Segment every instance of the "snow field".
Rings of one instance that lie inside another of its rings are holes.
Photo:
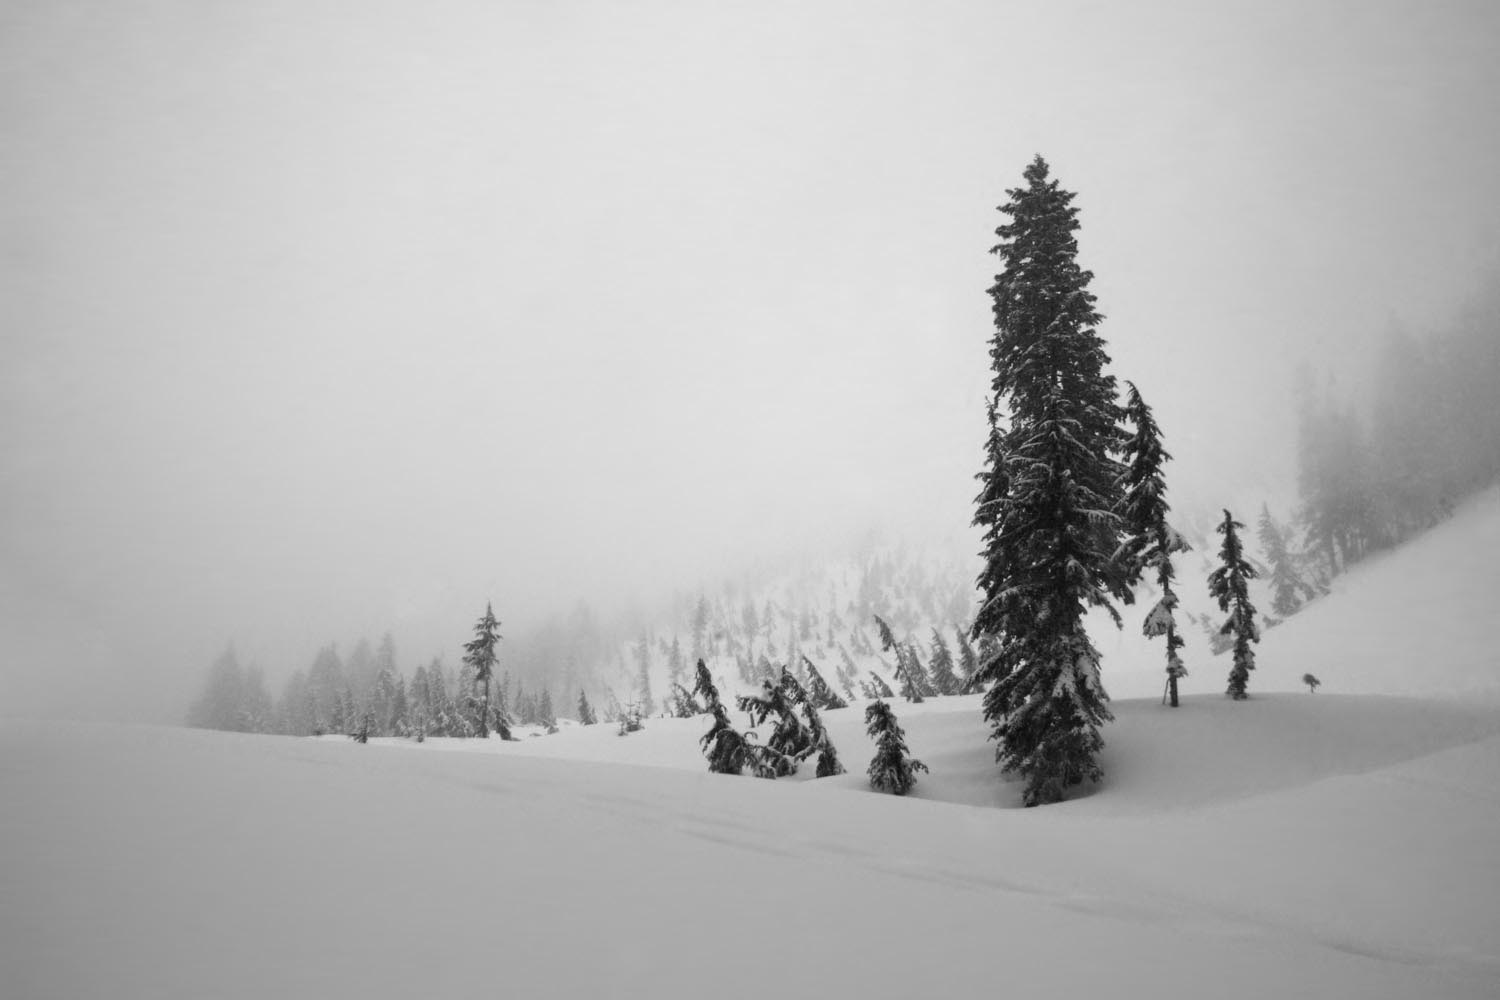
[[[976,696],[894,704],[912,753],[931,767],[910,799],[869,792],[862,705],[823,714],[848,775],[771,781],[708,774],[696,742],[707,720],[654,719],[626,738],[606,724],[513,741],[299,739],[121,726],[0,721],[0,998],[14,999],[432,997],[520,993],[543,997],[986,996],[1166,998],[1492,998],[1500,995],[1500,698],[1488,611],[1500,589],[1500,491],[1491,491],[1416,543],[1363,564],[1304,612],[1265,634],[1246,703],[1220,697],[1230,664],[1190,638],[1182,708],[1160,706],[1162,644],[1138,640],[1129,608],[1125,633],[1095,630],[1117,721],[1105,728],[1104,783],[1057,807],[1018,809],[1019,786],[998,776]],[[1300,690],[1308,670],[1325,681],[1320,694]]]
[[[1105,764],[1111,779],[1090,796],[1042,810],[987,808],[1017,789],[998,780],[973,699],[938,700],[900,712],[913,752],[934,767],[910,800],[865,791],[861,772],[872,751],[856,707],[826,715],[850,775],[835,779],[766,781],[706,774],[694,742],[701,720],[652,720],[645,731],[621,738],[604,725],[516,743],[440,741],[402,747],[147,728],[7,724],[1,731],[0,967],[7,997],[450,996],[481,989],[553,996],[764,996],[767,989],[834,996],[978,995],[1002,987],[1062,998],[1105,989],[1120,997],[1237,996],[1486,997],[1500,987],[1500,778],[1500,716],[1461,704],[1302,694],[1239,703],[1196,697],[1175,712],[1150,702],[1118,703]]]

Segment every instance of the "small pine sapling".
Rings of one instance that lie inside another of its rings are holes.
[[[866,707],[867,732],[875,741],[876,751],[868,770],[870,785],[876,789],[898,795],[906,795],[916,784],[916,771],[928,771],[924,763],[909,756],[903,733],[888,703],[878,700]]]
[[[1249,598],[1247,582],[1257,576],[1256,570],[1245,558],[1237,530],[1243,528],[1243,524],[1234,520],[1227,508],[1217,531],[1225,537],[1220,553],[1222,565],[1211,573],[1208,582],[1210,596],[1216,598],[1220,610],[1230,614],[1219,630],[1222,635],[1233,635],[1233,664],[1226,693],[1234,700],[1244,700],[1250,671],[1254,669],[1254,652],[1250,645],[1260,640],[1260,631],[1255,619],[1256,611]]]
[[[1315,693],[1317,688],[1321,683],[1317,677],[1310,673],[1305,673],[1302,678],[1302,682],[1308,685],[1310,693]]]

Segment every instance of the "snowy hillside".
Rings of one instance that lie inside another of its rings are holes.
[[[1264,631],[1250,683],[1251,692],[1305,690],[1300,678],[1310,671],[1325,684],[1321,691],[1380,694],[1468,694],[1500,699],[1500,658],[1494,653],[1494,600],[1500,593],[1500,490],[1491,489],[1468,501],[1450,519],[1395,550],[1376,555],[1333,580],[1332,593],[1311,602],[1301,612]],[[1117,631],[1101,613],[1092,617],[1089,630],[1104,655],[1104,681],[1113,698],[1160,697],[1163,681],[1162,644],[1140,637],[1141,603],[1123,610],[1126,628]],[[1190,672],[1181,684],[1183,692],[1220,693],[1224,688],[1231,657],[1211,655],[1204,631],[1189,626],[1183,655]],[[1183,612],[1223,621],[1202,585],[1214,556],[1200,547],[1178,558]],[[1268,610],[1270,602],[1263,577],[1251,589],[1258,607]]]
[[[909,799],[872,793],[862,773],[871,753],[859,702],[823,715],[849,775],[772,781],[708,774],[697,743],[706,718],[654,718],[626,737],[610,725],[518,728],[520,740],[290,738],[201,731],[5,722],[0,735],[0,996],[40,1000],[115,997],[448,997],[488,992],[564,997],[975,996],[1011,991],[1046,997],[1492,997],[1500,993],[1500,721],[1485,609],[1499,591],[1500,504],[1491,492],[1409,547],[1364,563],[1299,615],[1267,632],[1247,703],[1222,698],[1226,659],[1192,655],[1181,709],[1158,704],[1161,649],[1127,630],[1100,634],[1117,720],[1105,728],[1104,782],[1057,806],[1020,810],[1020,785],[999,777],[976,695],[893,702],[913,753],[930,767]],[[729,625],[731,601],[717,601],[716,664],[725,671],[768,648],[834,648],[858,626],[846,614],[923,578],[896,560],[809,581],[830,614],[801,622],[793,591],[739,602],[775,628]],[[1298,690],[1305,671],[1324,678],[1320,694]],[[891,616],[914,624],[924,611],[919,600]],[[927,576],[926,604],[944,591]]]
[[[1257,678],[1266,689],[1295,689],[1303,671],[1313,671],[1331,690],[1367,693],[1454,694],[1500,697],[1500,658],[1496,642],[1496,600],[1500,595],[1500,489],[1491,489],[1464,503],[1453,518],[1401,548],[1371,558],[1334,582],[1334,593],[1265,635]]]
[[[1280,623],[1265,628],[1251,691],[1304,691],[1301,677],[1311,671],[1325,684],[1325,692],[1407,694],[1454,693],[1500,696],[1500,662],[1491,651],[1491,604],[1500,587],[1500,490],[1492,489],[1463,504],[1452,518],[1395,550],[1376,555],[1332,580],[1332,591]],[[856,683],[874,672],[894,687],[893,655],[882,650],[872,614],[886,616],[899,640],[912,643],[923,663],[930,665],[935,654],[934,628],[956,656],[958,639],[954,624],[971,620],[977,566],[939,553],[895,549],[812,567],[751,587],[731,587],[713,599],[706,651],[713,674],[731,689],[750,690],[764,670],[808,655],[833,684],[836,670],[847,664]],[[1204,621],[1216,629],[1224,617],[1207,593],[1205,579],[1217,564],[1216,537],[1195,528],[1196,548],[1177,557],[1187,676],[1181,686],[1184,693],[1222,693],[1231,663],[1227,655],[1213,655]],[[1147,582],[1133,605],[1120,608],[1124,627],[1118,628],[1102,610],[1090,615],[1089,632],[1103,655],[1104,684],[1114,699],[1160,697],[1164,680],[1163,643],[1141,636],[1141,622],[1156,596]],[[684,668],[691,666],[692,604],[686,602],[647,634],[654,638],[648,668],[659,697],[671,679],[669,645],[677,638]],[[614,668],[600,673],[624,697],[640,691],[638,643],[618,651]],[[1265,574],[1251,585],[1252,596],[1263,613],[1273,604]],[[1434,637],[1441,636],[1442,662],[1434,662]],[[759,609],[747,627],[742,608]]]

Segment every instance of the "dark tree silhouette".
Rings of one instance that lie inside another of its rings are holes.
[[[1224,518],[1216,530],[1225,537],[1220,553],[1221,565],[1210,574],[1208,584],[1210,596],[1215,598],[1221,611],[1227,612],[1229,616],[1220,628],[1221,634],[1233,636],[1233,664],[1226,693],[1235,700],[1243,700],[1248,697],[1246,690],[1250,671],[1255,668],[1252,645],[1260,640],[1260,631],[1255,619],[1256,611],[1249,598],[1247,581],[1256,577],[1256,569],[1245,559],[1237,530],[1245,527],[1225,509]]]
[[[1004,770],[1024,776],[1026,805],[1060,801],[1070,786],[1100,777],[1101,726],[1112,718],[1100,676],[1100,655],[1083,627],[1088,608],[1104,606],[1120,622],[1112,601],[1129,601],[1128,575],[1114,557],[1121,543],[1120,503],[1125,469],[1116,458],[1123,445],[1116,386],[1097,327],[1102,318],[1088,289],[1092,275],[1077,264],[1077,210],[1039,155],[1025,171],[1026,186],[1010,190],[995,249],[1005,266],[991,289],[996,330],[991,345],[993,406],[974,524],[984,529],[984,567],[978,581],[982,601],[971,630],[988,654],[981,659],[980,682],[991,683],[983,704]],[[1008,405],[1010,426],[1002,428],[995,409],[1002,398]]]

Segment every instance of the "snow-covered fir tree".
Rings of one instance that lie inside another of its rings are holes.
[[[588,699],[585,691],[580,688],[577,706],[578,720],[581,725],[588,726],[596,724],[598,720],[594,710]]]
[[[932,659],[928,674],[934,688],[939,695],[956,695],[963,685],[955,673],[952,655],[943,634],[934,626],[931,630],[932,640]]]
[[[637,686],[639,693],[639,700],[636,704],[638,712],[645,717],[654,714],[655,706],[651,685],[651,656],[649,635],[643,634],[638,642],[636,650],[637,668]]]
[[[876,624],[881,643],[882,651],[893,652],[896,658],[896,673],[902,697],[912,703],[922,703],[924,699],[923,686],[911,668],[906,647],[896,640],[888,623],[878,615],[874,615],[873,619]]]
[[[1077,264],[1077,210],[1039,155],[1025,171],[1026,186],[1010,190],[995,252],[1005,265],[991,290],[996,331],[991,343],[993,397],[1008,404],[1009,426],[1002,428],[993,407],[974,524],[984,529],[984,565],[979,581],[981,604],[971,630],[974,638],[993,640],[980,666],[981,681],[992,683],[983,703],[1003,769],[1024,776],[1026,805],[1061,801],[1070,786],[1100,777],[1101,726],[1112,718],[1100,676],[1100,655],[1084,628],[1088,608],[1103,605],[1119,620],[1111,600],[1131,598],[1114,556],[1120,541],[1119,500],[1124,469],[1115,456],[1123,445],[1116,386],[1097,327],[1101,319],[1088,288],[1092,275]]]
[[[261,672],[257,668],[242,669],[232,645],[214,661],[207,674],[202,691],[189,710],[186,722],[191,727],[241,732],[266,732],[271,728],[275,712]]]
[[[1133,431],[1125,447],[1126,473],[1121,511],[1126,531],[1120,554],[1133,583],[1154,569],[1160,597],[1144,619],[1143,634],[1149,638],[1165,636],[1167,685],[1163,700],[1176,708],[1179,704],[1178,680],[1188,672],[1178,652],[1185,642],[1177,631],[1175,616],[1178,598],[1172,586],[1175,575],[1171,555],[1190,549],[1188,542],[1167,522],[1169,510],[1162,467],[1172,457],[1162,448],[1160,428],[1135,385],[1129,382],[1124,419]]]
[[[1249,598],[1248,581],[1258,576],[1255,569],[1245,558],[1237,531],[1245,526],[1235,520],[1226,508],[1223,520],[1216,530],[1225,537],[1219,554],[1221,565],[1210,574],[1208,581],[1209,594],[1216,600],[1221,611],[1227,612],[1229,616],[1220,628],[1222,634],[1233,636],[1233,664],[1226,693],[1235,700],[1245,700],[1250,670],[1254,669],[1254,652],[1251,646],[1260,640],[1260,631],[1255,619],[1257,613]]]
[[[747,745],[743,736],[733,728],[719,694],[703,659],[699,659],[696,666],[695,694],[702,699],[713,719],[713,724],[699,741],[708,760],[710,772],[741,775],[748,761]]]
[[[477,715],[477,735],[484,739],[489,736],[490,696],[491,683],[497,658],[495,647],[501,637],[498,632],[499,622],[493,614],[492,605],[487,602],[486,613],[475,623],[475,637],[465,645],[464,664],[472,670],[472,682],[482,687],[481,711]],[[502,716],[495,722],[503,739],[509,739],[510,735],[505,721]]]
[[[671,716],[677,718],[690,718],[702,713],[701,708],[692,694],[679,683],[672,683],[668,695],[668,706]]]
[[[749,715],[752,727],[759,727],[771,719],[775,720],[772,734],[763,745],[750,745],[750,754],[758,774],[768,777],[781,777],[795,773],[799,763],[815,750],[809,729],[797,712],[797,704],[805,698],[805,694],[790,672],[784,670],[777,682],[763,681],[760,694],[738,696],[737,701],[738,708]]]
[[[978,670],[978,659],[967,634],[963,628],[955,626],[955,632],[961,681],[961,690],[967,691],[972,689]]]
[[[1289,545],[1286,529],[1273,518],[1267,505],[1263,504],[1257,527],[1257,536],[1270,570],[1268,582],[1272,597],[1271,606],[1273,613],[1283,620],[1298,612],[1306,602],[1316,596],[1317,590],[1303,579]]]
[[[825,681],[815,664],[804,656],[802,658],[808,678],[808,695],[813,704],[820,709],[827,710],[846,708],[848,704],[834,692]]]
[[[886,702],[877,699],[866,707],[867,734],[875,741],[876,750],[867,772],[873,788],[899,795],[906,795],[916,784],[916,771],[928,771],[927,765],[909,756],[903,730],[898,724],[894,713]]]
[[[823,724],[816,705],[810,697],[806,697],[799,703],[805,715],[810,736],[811,752],[815,752],[818,757],[815,774],[819,778],[835,776],[845,772],[826,728]]]

